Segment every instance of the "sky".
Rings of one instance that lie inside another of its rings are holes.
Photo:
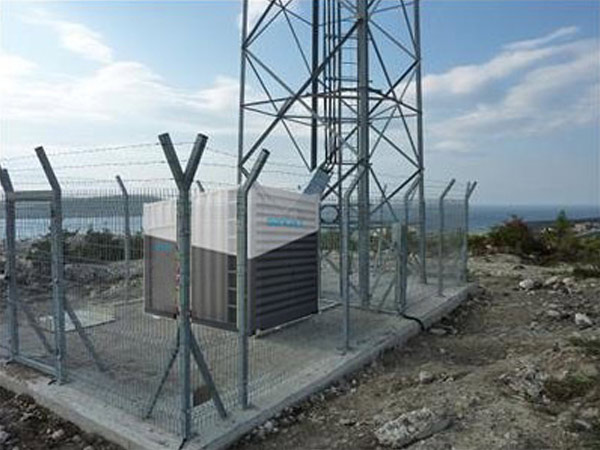
[[[157,134],[168,130],[176,141],[190,142],[198,131],[208,134],[213,151],[207,158],[214,164],[202,168],[202,180],[234,180],[234,169],[219,167],[220,160],[232,165],[236,141],[239,59],[239,1],[229,0],[170,2],[61,1],[5,1],[0,2],[0,162],[13,170],[14,184],[39,182],[40,173],[29,171],[35,160],[21,158],[32,155],[34,147],[43,144],[50,154],[68,150],[155,142]],[[460,181],[477,180],[480,185],[473,201],[485,204],[600,204],[600,1],[491,1],[422,0],[422,32],[426,178],[439,185],[453,177]],[[83,173],[77,165],[93,165],[83,170],[87,178],[109,179],[116,170],[132,179],[159,176],[158,168],[126,165],[142,156],[151,160],[163,157],[157,147],[124,147],[122,151],[95,156],[91,153],[59,158],[60,176],[75,179]],[[94,169],[94,162],[114,162],[117,167]],[[264,0],[253,0],[252,14],[264,7]],[[273,57],[285,58],[285,49],[273,47]],[[283,170],[277,181],[285,183],[288,176]]]

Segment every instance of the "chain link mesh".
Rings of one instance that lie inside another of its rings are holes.
[[[130,234],[129,240],[130,256],[128,263],[125,256],[124,196],[116,189],[68,191],[63,194],[64,262],[67,303],[79,321],[76,325],[67,313],[65,370],[70,384],[95,398],[152,422],[164,429],[176,433],[180,431],[181,403],[177,349],[178,322],[173,318],[152,315],[144,311],[144,245],[142,215],[144,204],[176,198],[176,190],[154,188],[129,190]],[[351,204],[349,240],[348,244],[350,300],[349,336],[351,350],[362,349],[375,344],[377,337],[400,328],[402,276],[406,276],[406,308],[436,294],[442,261],[444,289],[461,285],[461,248],[464,237],[464,202],[459,198],[448,198],[444,204],[444,229],[440,231],[440,209],[437,199],[426,202],[426,259],[422,261],[419,244],[420,232],[417,200],[412,198],[406,203],[400,202],[381,208],[372,218],[370,251],[371,293],[368,305],[361,302],[358,293],[358,242],[356,205]],[[344,351],[343,304],[340,291],[340,273],[341,254],[339,225],[333,221],[323,224],[320,231],[319,314],[249,337],[249,378],[248,387],[250,403],[260,409],[275,398],[300,387],[307,376],[324,370]],[[51,267],[50,204],[37,202],[17,204],[17,284],[20,306],[18,315],[20,352],[29,359],[55,366],[55,354]],[[236,331],[192,323],[192,332],[203,354],[225,407],[229,411],[238,411],[238,337]],[[198,433],[209,436],[221,421],[199,368],[192,363],[193,424]],[[6,281],[4,275],[0,313],[0,356],[8,356],[10,346]],[[2,262],[6,262],[6,232],[3,224],[0,251]],[[427,285],[422,282],[423,261],[426,267]],[[401,251],[406,251],[407,267],[402,266]],[[443,240],[440,254],[440,236]]]

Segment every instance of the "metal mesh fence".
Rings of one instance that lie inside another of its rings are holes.
[[[0,219],[0,269],[1,273],[0,278],[0,360],[5,359],[9,356],[8,313],[8,270],[6,256],[6,229],[4,215],[5,195],[0,191],[0,205],[2,208],[2,219]]]
[[[18,205],[16,213],[17,268],[16,281],[19,302],[18,315],[18,321],[20,325],[18,334],[19,350],[22,355],[33,360],[52,366],[55,346],[52,338],[53,322],[52,280],[50,238],[50,208],[48,203],[29,203]]]
[[[176,191],[167,189],[138,189],[129,191],[127,198],[118,189],[98,191],[66,191],[62,196],[64,240],[65,304],[67,311],[65,324],[66,350],[64,362],[68,382],[99,400],[152,421],[162,428],[175,433],[180,432],[181,396],[177,319],[163,314],[153,314],[145,309],[144,262],[148,257],[142,218],[145,205],[176,198]],[[350,309],[349,334],[351,348],[360,348],[385,329],[393,329],[405,307],[437,293],[440,272],[446,289],[461,284],[464,202],[454,197],[444,202],[444,229],[440,230],[440,208],[436,198],[426,204],[426,252],[424,262],[421,255],[418,205],[413,197],[405,203],[399,202],[373,218],[370,247],[370,300],[364,304],[358,296],[357,213],[351,212],[348,248]],[[339,226],[334,223],[322,223],[319,239],[319,313],[249,337],[248,356],[249,365],[248,388],[250,403],[260,408],[275,395],[300,385],[307,372],[320,370],[344,348],[344,312],[340,278],[341,249]],[[23,356],[51,367],[55,365],[54,321],[51,266],[50,203],[18,203],[16,218],[19,345]],[[239,411],[238,395],[240,347],[235,327],[217,327],[195,321],[191,328],[227,411]],[[202,434],[210,433],[221,421],[204,377],[196,364],[192,364],[192,417],[195,430]],[[8,353],[10,341],[7,321],[8,303],[4,276],[0,312],[0,357]],[[6,261],[6,233],[2,225],[1,259]],[[129,212],[129,236],[125,221],[126,199]],[[426,268],[427,284],[422,279],[423,262]],[[406,299],[406,305],[401,304],[402,288]]]
[[[67,345],[65,364],[68,375],[75,385],[113,405],[143,417],[147,415],[152,401],[152,393],[157,387],[171,357],[177,334],[177,327],[174,320],[155,317],[144,313],[143,296],[143,245],[141,217],[144,204],[172,197],[173,191],[148,189],[129,192],[130,228],[128,259],[125,254],[125,199],[118,190],[66,192],[63,196],[65,235],[65,264],[66,300],[81,323],[81,330],[77,330],[71,319],[66,323]],[[177,368],[175,364],[150,417],[167,430],[177,432],[179,406]]]

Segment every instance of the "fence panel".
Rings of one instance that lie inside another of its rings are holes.
[[[143,257],[142,212],[144,204],[172,197],[173,193],[166,190],[140,190],[129,193],[131,236],[129,244],[130,258],[125,259],[125,223],[123,197],[117,188],[113,190],[67,192],[63,194],[63,207],[65,234],[65,266],[66,300],[76,318],[76,323],[67,315],[66,330],[67,352],[65,363],[69,381],[103,401],[143,417],[148,413],[153,395],[170,360],[176,342],[177,330],[175,320],[144,313],[143,290]],[[168,430],[178,431],[179,398],[175,364],[152,411],[151,418]]]
[[[179,381],[176,270],[162,265],[162,301],[172,305],[172,312],[148,310],[145,300],[145,263],[150,265],[151,253],[156,250],[145,236],[142,217],[144,205],[177,198],[175,189],[128,189],[129,236],[126,232],[124,195],[115,182],[114,189],[91,191],[68,191],[63,193],[65,283],[65,299],[69,309],[66,322],[66,380],[77,388],[109,404],[151,420],[162,428],[176,433],[180,431],[181,398]],[[341,251],[339,226],[335,220],[322,225],[319,238],[320,258],[320,293],[318,313],[275,329],[256,333],[249,338],[249,397],[251,404],[259,408],[272,398],[290,393],[308,371],[317,371],[342,353],[363,348],[387,330],[394,331],[399,324],[401,277],[406,275],[406,306],[437,294],[440,235],[443,239],[442,255],[444,286],[450,288],[460,286],[460,252],[464,228],[464,203],[451,197],[445,202],[445,226],[441,236],[438,198],[426,202],[426,236],[420,236],[418,203],[415,196],[393,203],[391,212],[384,206],[373,218],[370,247],[371,291],[369,306],[364,305],[358,295],[358,238],[356,204],[351,203],[348,247],[349,315],[349,350],[344,347],[344,326],[345,310],[340,290]],[[23,307],[19,312],[19,336],[22,353],[36,361],[54,365],[53,318],[50,261],[50,204],[26,203],[17,208],[18,286]],[[195,320],[191,328],[227,411],[238,410],[239,344],[235,327],[217,327]],[[214,432],[221,419],[211,397],[206,380],[196,364],[192,364],[192,387],[193,423],[196,431],[203,434]],[[0,307],[0,357],[9,350],[5,282]],[[192,250],[192,277],[196,285],[206,279],[207,264],[196,266]],[[198,228],[210,227],[210,217],[205,216],[194,224]],[[423,237],[427,243],[426,260],[422,261],[419,244]],[[427,284],[422,280],[423,261],[427,269]],[[0,260],[6,259],[4,243],[0,249]],[[235,278],[234,263],[226,268]]]
[[[19,356],[29,359],[34,363],[41,363],[51,367],[55,367],[54,306],[52,288],[52,272],[50,203],[46,202],[30,202],[16,204],[16,295],[18,329],[17,333],[18,351]]]
[[[6,253],[6,233],[5,210],[5,197],[2,191],[0,194],[0,278],[0,360],[8,358],[9,354],[9,340],[8,317],[8,271]]]
[[[461,252],[464,234],[466,228],[464,222],[464,200],[459,198],[448,198],[445,203],[444,214],[445,218],[444,223],[443,259],[444,269],[444,287],[453,288],[462,284],[461,275],[462,266],[461,257]]]

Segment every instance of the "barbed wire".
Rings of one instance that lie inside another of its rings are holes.
[[[128,150],[137,150],[150,147],[161,147],[159,142],[140,143],[73,149],[47,153],[49,158],[71,156],[96,154]],[[53,168],[57,171],[65,170],[112,167],[163,166],[167,164],[165,159],[146,161],[134,160],[117,162],[113,161],[93,163],[58,165]],[[289,176],[298,178],[307,177],[312,174],[299,164],[275,161],[269,161],[263,173],[268,174]],[[237,170],[238,153],[209,145],[205,149],[210,153],[237,160],[230,162],[203,162],[199,167],[217,167]],[[396,186],[401,181],[412,175],[410,174],[384,172],[377,170],[377,177],[381,185]],[[110,184],[115,183],[115,179],[59,177],[61,182],[68,184],[82,184],[87,183]],[[426,178],[425,183],[426,192],[430,195],[435,192],[442,191],[448,184],[449,180],[440,180]],[[173,178],[123,178],[126,183],[172,182]],[[0,158],[3,163],[10,162],[37,159],[35,154],[8,158]],[[25,167],[9,168],[10,172],[20,173],[38,171],[41,167]],[[456,196],[467,184],[463,182],[457,182],[451,192],[450,196]],[[194,141],[179,141],[173,144],[176,148],[186,145],[193,145]],[[202,180],[203,183],[209,184],[236,185],[231,183]],[[46,181],[40,182],[23,182],[19,184],[40,185],[46,185]],[[279,167],[286,168],[289,170],[273,169],[270,167]],[[189,159],[182,159],[181,163],[186,163]]]
[[[47,154],[49,158],[69,156],[86,155],[103,153],[151,147],[158,147],[161,143],[140,143],[136,144],[130,144],[111,146],[96,147],[55,152],[51,152]],[[67,169],[79,169],[118,166],[151,165],[166,164],[166,161],[160,160],[147,161],[96,163],[81,164],[73,165],[55,166],[54,170]],[[212,153],[232,158],[237,160],[238,155],[232,152],[210,146],[205,149]],[[37,155],[28,155],[8,158],[0,158],[3,164],[18,161],[37,160]],[[271,161],[269,161],[270,166],[300,169],[304,166],[299,164]],[[202,163],[201,166],[237,168],[237,164],[217,163]],[[20,167],[15,168],[11,168],[9,172],[26,172],[39,170],[38,167]],[[299,175],[306,175],[310,173],[306,171],[298,173],[270,170],[270,173],[277,173]],[[178,148],[185,145],[193,145],[193,141],[182,141],[172,144]],[[187,159],[180,161],[187,162]]]
[[[47,155],[49,158],[76,155],[101,153],[126,150],[131,149],[137,149],[151,147],[156,147],[160,146],[160,143],[156,142],[154,143],[142,143],[126,144],[111,146],[94,147],[88,148],[83,148],[68,150],[53,152],[48,152]],[[0,161],[7,162],[22,160],[37,159],[37,155],[33,154],[28,155],[18,156],[7,158],[0,158]],[[180,141],[172,144],[176,147],[192,144],[194,143],[190,141]]]
[[[82,169],[88,168],[111,167],[134,166],[164,165],[168,163],[164,160],[153,160],[151,161],[134,161],[112,162],[85,164],[58,166],[53,167],[53,170],[59,170]],[[10,172],[25,172],[36,171],[41,170],[41,167],[30,167],[26,168],[21,168],[11,169]],[[183,160],[180,162],[187,162],[187,160]]]

